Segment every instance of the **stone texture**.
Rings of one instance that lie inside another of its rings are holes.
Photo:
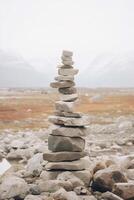
[[[35,154],[33,157],[29,159],[26,167],[26,170],[29,175],[32,175],[37,176],[41,173],[42,169],[42,164],[44,160],[43,159],[43,153],[37,153],[39,154]]]
[[[80,159],[80,160],[69,162],[48,162],[48,164],[46,164],[45,169],[48,170],[84,170],[86,168],[86,164],[84,160]]]
[[[76,94],[77,91],[75,87],[70,87],[66,88],[59,88],[59,92],[62,94],[66,94],[67,95],[72,94]]]
[[[43,156],[45,160],[52,162],[56,162],[67,161],[72,161],[77,160],[85,156],[86,156],[86,152],[53,152],[55,153],[51,152],[45,152]]]
[[[102,199],[107,200],[124,200],[122,198],[116,195],[111,192],[106,192],[102,194]]]
[[[65,65],[67,65],[71,66],[75,63],[71,60],[64,60],[61,62]]]
[[[73,52],[67,50],[63,50],[62,55],[68,57],[72,57],[73,56]]]
[[[122,182],[127,182],[127,180],[124,174],[120,171],[115,169],[107,168],[105,169],[103,169],[98,171],[94,174],[93,179],[92,188],[97,191],[104,192],[108,191],[112,191],[112,189],[115,183]]]
[[[71,76],[69,75],[73,76],[77,74],[79,70],[77,69],[72,68],[74,69],[70,68],[71,69],[65,69],[61,68],[62,69],[58,69],[58,74],[64,76]]]
[[[73,103],[72,102],[68,102],[58,101],[55,103],[55,107],[57,111],[64,112],[69,112],[70,113],[71,112],[72,114],[73,110]]]
[[[66,88],[74,86],[76,84],[72,81],[62,81],[58,82],[53,82],[49,85],[53,88]]]
[[[0,185],[0,199],[3,200],[12,198],[17,196],[19,200],[19,198],[24,198],[26,195],[28,191],[28,186],[24,179],[14,176],[8,176],[7,178],[7,175]]]
[[[83,116],[80,118],[69,118],[57,116],[50,116],[49,119],[49,121],[55,124],[60,125],[75,127],[83,127],[89,125],[89,117],[85,116]]]
[[[60,189],[56,192],[53,194],[52,195],[52,196],[54,200],[79,200],[79,198],[76,194],[76,193],[72,191],[73,192],[68,192],[66,191],[62,188]]]
[[[73,188],[73,186],[70,181],[58,180],[49,180],[43,181],[45,180],[39,180],[38,182],[38,186],[41,192],[48,192],[52,193],[50,192],[55,192],[61,188],[63,188],[68,191],[71,191]]]
[[[26,197],[24,200],[43,200],[43,197],[42,197],[38,195],[34,196],[36,195],[31,195],[31,194],[27,196]]]
[[[92,174],[90,173],[90,169],[87,168],[87,169],[80,171],[74,171],[73,174],[77,177],[83,181],[86,186],[90,186],[90,183],[92,179]]]
[[[55,114],[57,116],[66,117],[77,118],[81,118],[82,116],[82,114],[80,113],[72,112],[74,113],[69,112],[71,113],[65,112],[55,111],[54,115]]]
[[[72,138],[70,137],[56,136],[50,135],[48,139],[48,149],[54,152],[63,151],[75,151],[73,152],[77,151],[76,152],[78,151],[79,152],[84,150],[85,142],[85,140],[79,137]]]
[[[72,56],[66,56],[62,55],[61,58],[62,61],[72,61]]]
[[[79,128],[65,127],[59,127],[57,128],[52,130],[52,131],[51,135],[58,136],[73,137],[83,137],[87,136],[87,131],[88,133],[87,128]]]
[[[134,199],[134,183],[116,183],[114,186],[113,193],[115,193],[115,194],[120,196],[121,197],[126,200],[127,199]]]
[[[67,171],[62,173],[61,173],[57,176],[57,180],[66,181],[70,181],[72,183],[73,187],[73,189],[79,186],[84,186],[84,182],[73,174],[72,172]]]
[[[74,76],[59,76],[55,77],[55,80],[58,81],[74,81]]]
[[[69,95],[61,95],[60,97],[61,101],[70,102],[74,101],[78,99],[78,94],[73,94]]]

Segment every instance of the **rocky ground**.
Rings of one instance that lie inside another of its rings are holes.
[[[48,147],[47,140],[48,135],[53,127],[46,129],[40,129],[40,131],[21,131],[16,133],[6,130],[0,135],[0,157],[5,158],[10,162],[12,166],[0,179],[0,199],[4,200],[8,199],[13,200],[19,200],[23,199],[27,200],[64,199],[82,199],[89,200],[102,199],[113,200],[130,199],[128,200],[134,199],[134,133],[134,119],[132,115],[126,117],[124,116],[116,117],[109,119],[113,123],[103,124],[91,124],[88,128],[88,134],[86,137],[86,147],[87,155],[90,159],[90,162],[87,162],[87,170],[77,172],[73,171],[69,172],[49,171],[44,170],[47,163],[43,158],[44,151],[45,153]],[[96,116],[92,116],[93,121]]]

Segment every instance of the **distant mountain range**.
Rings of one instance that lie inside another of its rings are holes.
[[[82,83],[84,86],[91,87],[134,87],[134,52],[130,52],[132,53],[120,54],[121,55],[108,54],[102,54],[97,56],[83,72],[81,75]]]
[[[134,52],[127,54],[116,55],[108,54],[102,54],[95,57],[87,66],[84,71],[82,71],[80,75],[76,78],[78,86],[91,87],[134,87]],[[53,66],[48,62],[44,60],[34,60],[27,62],[21,56],[5,52],[0,49],[0,87],[45,87],[49,86],[50,81],[54,79],[54,74],[55,74]],[[36,69],[38,65],[42,67],[42,71]]]
[[[46,79],[45,73],[40,73],[42,72],[37,71],[19,55],[11,55],[11,54],[0,51],[0,87],[37,87],[46,86],[48,82],[47,77]]]

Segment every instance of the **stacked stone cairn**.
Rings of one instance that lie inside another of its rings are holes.
[[[70,51],[63,51],[61,59],[62,59],[62,65],[58,66],[58,75],[55,79],[56,81],[50,84],[52,88],[57,88],[60,94],[60,101],[55,102],[55,111],[54,115],[49,117],[49,121],[55,125],[55,130],[54,128],[48,138],[48,147],[49,151],[44,154],[44,159],[48,161],[46,165],[46,170],[62,170],[77,171],[86,169],[86,164],[87,160],[83,158],[86,156],[86,152],[84,152],[85,144],[85,139],[83,138],[86,134],[87,130],[86,127],[89,123],[89,119],[87,116],[77,112],[74,112],[74,104],[78,97],[77,91],[75,87],[74,76],[78,73],[78,69],[74,69],[73,66],[74,63],[72,59],[73,53]]]

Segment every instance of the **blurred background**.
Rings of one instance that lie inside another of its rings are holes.
[[[0,87],[48,87],[54,76],[57,72],[56,66],[60,63],[61,52],[64,49],[70,50],[74,52],[75,67],[80,70],[79,75],[76,77],[77,85],[83,87],[133,87],[134,85],[134,30],[134,0],[74,0],[22,0],[0,0]]]

